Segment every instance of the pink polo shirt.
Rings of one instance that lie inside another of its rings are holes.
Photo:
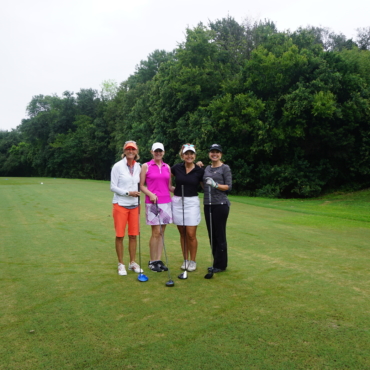
[[[157,195],[159,204],[167,203],[171,203],[171,198],[169,188],[169,183],[171,175],[170,168],[166,163],[162,162],[161,166],[158,166],[153,159],[149,162],[147,162],[148,168],[146,175],[146,183],[148,190]],[[150,199],[147,195],[144,203],[151,203]]]

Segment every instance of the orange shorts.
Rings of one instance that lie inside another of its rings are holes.
[[[113,207],[113,212],[114,224],[116,233],[116,237],[125,237],[125,232],[126,226],[128,223],[128,235],[139,235],[139,207],[132,209],[128,209],[114,202]]]

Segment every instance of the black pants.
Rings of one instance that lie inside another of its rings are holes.
[[[228,258],[227,253],[226,228],[227,219],[229,214],[229,207],[226,203],[222,205],[204,205],[204,213],[206,221],[208,232],[209,237],[211,242],[210,207],[211,208],[212,218],[212,243],[213,245],[212,252],[214,260],[213,263],[213,267],[225,270],[227,267]]]

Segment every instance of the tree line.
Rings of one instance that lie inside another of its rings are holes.
[[[186,29],[186,40],[172,51],[156,50],[138,64],[134,73],[118,86],[112,81],[105,81],[100,92],[93,89],[82,89],[75,94],[67,91],[61,96],[34,96],[27,107],[27,116],[15,130],[0,132],[0,176],[38,176],[101,179],[109,180],[111,167],[120,157],[125,140],[136,140],[140,148],[141,162],[149,160],[151,143],[158,141],[163,142],[166,149],[165,161],[171,165],[179,161],[178,152],[181,145],[188,142],[195,144],[198,150],[197,158],[208,164],[207,148],[213,143],[220,143],[224,149],[224,160],[232,167],[234,192],[260,196],[281,197],[312,197],[327,191],[342,189],[352,190],[368,187],[370,183],[370,27],[359,29],[355,41],[321,27],[300,28],[295,31],[278,31],[274,23],[269,20],[239,23],[230,17]]]

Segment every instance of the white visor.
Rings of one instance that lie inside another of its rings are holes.
[[[194,146],[195,145],[184,145],[182,152],[183,154],[188,151],[192,151],[192,152],[196,153]]]

